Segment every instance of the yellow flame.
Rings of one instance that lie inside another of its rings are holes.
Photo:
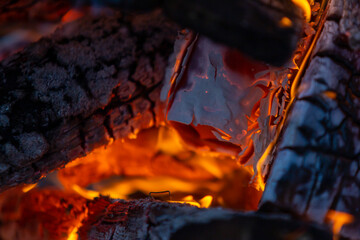
[[[195,201],[192,195],[189,195],[185,197],[180,201],[169,201],[167,202],[176,203],[181,203],[188,204],[201,208],[208,208],[210,207],[213,200],[213,196],[209,195],[207,195],[198,201],[197,203],[196,199]]]
[[[35,187],[37,186],[36,182],[35,184],[29,184],[23,187],[22,190],[24,193],[28,192],[29,191]]]
[[[206,196],[199,200],[200,206],[203,208],[208,208],[210,207],[213,200],[213,196],[209,195]]]
[[[74,227],[74,228],[69,235],[67,239],[68,240],[78,240],[78,234],[77,236],[78,227]]]
[[[307,22],[309,22],[311,18],[311,8],[309,2],[306,0],[292,0],[293,3],[303,10],[305,17]]]
[[[256,177],[257,185],[257,189],[261,191],[264,191],[265,187],[265,184],[264,179],[262,175],[262,167],[263,165],[266,161],[276,142],[276,140],[275,140],[271,142],[264,152],[261,157],[258,161],[256,165],[256,170],[257,174]]]
[[[326,216],[326,219],[330,220],[333,224],[333,231],[334,235],[338,235],[343,225],[351,223],[354,221],[354,217],[351,215],[347,213],[338,211],[330,210],[329,210]]]
[[[91,200],[95,198],[95,197],[99,197],[99,192],[95,191],[87,190],[75,184],[72,187],[73,190],[81,196],[87,199]]]

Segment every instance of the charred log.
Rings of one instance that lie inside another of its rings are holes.
[[[349,213],[355,217],[353,223],[342,227],[341,235],[355,240],[360,237],[360,197],[359,144],[360,140],[359,87],[360,61],[360,43],[359,39],[360,29],[360,3],[355,0],[346,0],[340,1],[332,0],[328,12],[327,18],[322,32],[314,50],[312,58],[300,85],[296,100],[290,112],[281,138],[277,145],[276,152],[272,168],[262,200],[262,207],[274,205],[322,223],[330,210],[334,210]]]
[[[279,66],[289,60],[296,47],[301,31],[302,23],[301,11],[290,1],[263,1],[245,0],[241,1],[233,0],[220,1],[216,0],[200,0],[194,1],[174,0],[172,1],[164,1],[164,8],[167,15],[183,25],[188,27],[228,46],[236,48],[247,55],[255,59]],[[281,23],[284,17],[291,21],[291,25],[286,26]]]
[[[101,198],[92,202],[89,206],[89,217],[83,221],[83,225],[79,230],[80,239],[189,239],[245,239],[267,239],[284,239],[288,236],[300,237],[305,235],[309,239],[331,239],[331,234],[315,225],[299,221],[292,220],[283,215],[277,215],[271,216],[256,214],[244,214],[222,209],[201,209],[185,204],[168,203],[151,200],[123,201],[117,201]],[[261,231],[258,230],[261,225]]]
[[[103,198],[101,198],[92,202],[89,206],[89,217],[83,221],[83,225],[79,230],[80,239],[181,239],[244,239],[245,235],[247,239],[283,239],[287,236],[306,236],[310,239],[331,239],[331,234],[318,226],[299,221],[292,220],[283,215],[270,216],[257,214],[244,214],[222,209],[202,209],[184,204],[168,203],[151,200],[121,201],[116,201]],[[257,229],[261,226],[261,232]]]
[[[5,240],[36,239],[67,240],[78,235],[80,239],[182,239],[244,239],[243,236],[249,236],[245,239],[296,239],[304,237],[308,239],[331,239],[331,234],[326,227],[321,226],[300,220],[295,220],[285,215],[270,215],[255,213],[246,214],[222,209],[203,209],[186,204],[157,201],[149,198],[129,201],[119,200],[114,200],[104,197],[89,201],[75,194],[57,190],[33,189],[25,193],[20,188],[14,188],[0,195],[0,237]]]
[[[131,10],[150,10],[156,7],[162,7],[166,15],[183,25],[208,36],[215,40],[232,47],[236,48],[255,59],[263,61],[278,66],[288,61],[296,47],[303,23],[301,10],[296,7],[291,1],[275,0],[277,1],[257,0],[242,0],[244,1],[232,0],[221,1],[215,0],[207,1],[201,0],[192,1],[176,0],[167,1],[157,0],[132,0],[120,1],[106,0],[102,1],[86,0],[64,0],[60,1],[44,0],[40,1],[28,0],[17,0],[15,1],[6,1],[0,5],[0,19],[11,19],[17,16],[17,20],[29,18],[29,9],[35,9],[35,12],[31,18],[39,19],[42,16],[36,12],[40,12],[48,19],[61,17],[69,7],[71,2],[74,7],[86,5],[90,5],[101,6]],[[51,11],[36,11],[45,7]],[[59,12],[55,12],[58,7]]]
[[[136,134],[138,130],[153,126],[158,121],[155,112],[159,110],[158,96],[168,57],[172,50],[178,27],[167,20],[158,11],[146,14],[126,15],[116,12],[107,13],[110,16],[87,17],[62,27],[49,37],[44,38],[17,54],[4,60],[0,65],[0,190],[2,191],[17,184],[34,182],[48,172],[62,166],[68,162],[91,151],[98,146],[107,144],[110,140],[125,137],[131,134]]]
[[[146,10],[155,7],[162,7],[165,14],[179,23],[224,44],[236,48],[255,59],[263,61],[275,65],[280,65],[289,60],[296,47],[302,25],[302,12],[290,1],[285,1],[279,0],[273,1],[255,0],[245,0],[241,1],[233,0],[220,1],[216,0],[178,0],[164,1],[158,0],[154,1],[144,0],[139,1],[131,0],[126,1],[102,1],[101,4],[113,7],[118,7],[130,9],[137,9]],[[282,21],[285,17],[291,23],[285,26]],[[81,2],[86,4],[93,1],[85,0]]]

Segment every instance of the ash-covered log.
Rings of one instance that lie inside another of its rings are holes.
[[[360,239],[360,170],[359,166],[360,144],[360,96],[359,92],[360,74],[360,3],[356,0],[332,0],[328,12],[327,19],[320,37],[312,54],[312,58],[300,85],[296,99],[288,116],[285,128],[277,145],[276,152],[271,171],[262,200],[262,207],[268,209],[276,206],[284,210],[293,212],[319,222],[323,222],[327,217],[328,213],[334,210],[352,215],[354,218],[352,223],[344,226],[341,231],[342,236],[352,239]]]
[[[252,213],[248,214],[240,213],[222,209],[200,209],[196,207],[184,204],[162,202],[149,199],[130,201],[116,200],[112,200],[105,198],[99,198],[89,204],[89,217],[83,221],[83,225],[79,230],[79,239],[103,240],[134,239],[244,239],[299,239],[303,237],[307,239],[332,239],[331,233],[315,224],[294,220],[284,215],[271,215]]]
[[[178,27],[163,17],[160,11],[143,14],[125,14],[109,11],[106,16],[87,17],[62,27],[49,37],[44,38],[33,44],[21,52],[0,62],[0,191],[21,183],[35,182],[49,171],[62,166],[68,162],[91,151],[98,146],[105,145],[112,139],[122,138],[135,133],[141,129],[156,125],[159,108],[159,92],[168,57],[172,51],[174,41],[177,35]]]

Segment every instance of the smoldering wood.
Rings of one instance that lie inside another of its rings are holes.
[[[162,202],[154,200],[148,199],[129,201],[119,200],[117,201],[104,198],[99,198],[89,204],[89,217],[83,221],[83,225],[79,230],[79,239],[90,239],[92,240],[103,239],[197,239],[284,239],[287,237],[301,238],[306,236],[306,239],[332,239],[331,233],[326,228],[322,228],[317,225],[292,219],[284,215],[271,215],[252,213],[245,214],[219,208],[203,209],[184,204]]]
[[[159,109],[158,96],[168,57],[172,50],[178,27],[164,18],[159,10],[145,14],[123,14],[119,12],[107,12],[108,16],[86,17],[78,21],[65,25],[49,37],[45,37],[17,54],[10,57],[1,62],[0,69],[0,191],[19,184],[34,182],[47,173],[78,157],[83,156],[98,146],[107,144],[110,140],[125,137],[141,129],[153,126],[157,122],[156,113]]]
[[[266,62],[279,67],[290,59],[296,47],[299,36],[301,33],[303,20],[301,11],[290,1],[276,0],[277,1],[255,0],[227,0],[223,1],[215,0],[174,0],[170,1],[164,1],[164,8],[167,15],[179,23],[228,46],[236,48],[254,59]],[[280,21],[284,18],[288,18],[292,22],[291,26],[282,26]]]
[[[117,1],[109,0],[104,1],[84,0],[61,0],[63,5],[71,3],[74,7],[90,5],[125,9],[130,11],[145,10],[149,11],[156,7],[162,7],[166,15],[181,24],[224,44],[238,49],[253,58],[262,61],[278,66],[288,61],[296,47],[297,42],[301,33],[303,20],[301,10],[296,7],[291,1],[283,0],[270,1],[264,0],[227,0],[223,1],[215,0],[173,0],[169,1],[155,0],[121,0]],[[2,15],[8,16],[17,14],[21,16],[25,14],[24,8],[28,8],[39,3],[29,0],[17,0],[15,1],[6,1],[0,7],[0,20]],[[289,19],[292,23],[285,26],[281,24],[283,18]],[[44,0],[40,2],[49,2],[49,6],[59,4],[50,0]],[[11,8],[11,14],[7,13]],[[20,5],[20,9],[15,7]]]
[[[164,202],[149,198],[129,201],[119,200],[112,200],[104,196],[90,201],[76,194],[66,191],[51,189],[40,189],[36,188],[24,193],[21,188],[14,188],[1,194],[0,199],[1,219],[0,230],[0,237],[4,240],[38,239],[61,240],[69,239],[69,233],[78,231],[81,239],[225,239],[238,239],[246,234],[251,239],[282,239],[286,236],[292,239],[296,238],[307,237],[306,239],[331,239],[331,235],[326,227],[299,220],[292,220],[291,217],[283,214],[270,216],[265,214],[253,213],[247,214],[219,208],[207,209],[200,209],[187,204]],[[75,229],[82,223],[81,229]]]
[[[23,23],[29,21],[34,23],[40,21],[59,21],[64,14],[70,9],[71,5],[68,0],[8,0],[4,0],[0,2],[0,26],[5,27],[5,23],[9,24],[16,22],[22,21]]]
[[[359,38],[360,30],[360,2],[355,0],[331,0],[323,30],[312,54],[312,58],[300,85],[296,99],[289,114],[280,140],[277,144],[276,152],[261,203],[263,209],[270,209],[275,206],[285,211],[290,211],[298,215],[305,216],[317,222],[323,222],[329,210],[334,210],[348,213],[354,216],[354,222],[343,227],[340,235],[350,239],[360,239],[360,172],[359,168],[360,142],[360,102],[359,98],[360,68],[360,42]]]
[[[182,25],[190,28],[215,40],[232,47],[236,48],[255,59],[275,65],[280,65],[289,60],[296,47],[297,41],[301,32],[303,18],[300,10],[290,1],[278,0],[274,1],[260,0],[227,0],[223,1],[215,0],[176,0],[164,1],[158,0],[154,1],[144,0],[129,0],[125,1],[100,1],[102,5],[114,7],[118,7],[135,10],[145,10],[157,7],[162,7],[165,14]],[[284,27],[280,22],[284,18],[291,20],[292,24]],[[89,1],[80,1],[80,2],[89,4]],[[72,0],[74,1],[78,3],[78,0]]]
[[[25,193],[20,186],[19,188],[13,188],[1,194],[0,199],[0,238],[3,240],[41,239],[46,240],[67,240],[70,233],[74,227],[78,226],[85,217],[87,208],[86,204],[88,200],[75,193],[52,189],[33,189]]]

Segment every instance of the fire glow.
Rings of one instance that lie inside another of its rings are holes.
[[[48,234],[59,239],[77,240],[77,230],[81,227],[81,221],[88,215],[85,200],[92,200],[102,196],[109,196],[110,198],[127,200],[140,198],[151,197],[151,192],[169,192],[167,202],[189,204],[200,208],[219,207],[226,207],[239,210],[256,210],[265,186],[264,172],[283,123],[288,109],[296,93],[296,84],[302,73],[307,60],[322,27],[318,26],[317,35],[312,34],[303,38],[298,50],[293,56],[293,63],[282,69],[260,66],[260,70],[254,73],[250,86],[260,92],[260,97],[253,105],[248,99],[245,104],[250,114],[244,114],[247,128],[242,130],[239,142],[235,142],[233,134],[235,128],[222,129],[215,126],[196,125],[191,122],[188,128],[180,125],[173,119],[162,123],[158,126],[140,131],[130,137],[111,142],[108,146],[96,149],[86,156],[75,160],[57,172],[54,179],[43,181],[47,184],[63,189],[54,201],[56,206],[67,205],[66,214],[76,215],[70,226],[65,226],[61,236]],[[181,68],[188,68],[184,60],[187,51],[191,53],[196,41],[207,41],[191,33],[187,36],[195,42],[188,41],[182,48],[175,61],[168,88],[166,92],[167,114],[171,111],[171,104],[177,100],[174,96],[178,84],[177,78],[182,75]],[[20,202],[25,201],[19,193],[43,200],[42,191],[47,192],[35,183],[12,192]],[[351,215],[337,212],[329,212],[328,217],[333,223],[333,234],[338,234],[342,225],[350,223],[353,219]],[[293,0],[293,2],[303,10],[306,20],[310,23],[312,11],[307,0]],[[83,16],[81,11],[71,10],[62,17],[62,22],[68,22]],[[211,131],[211,138],[189,140],[181,131],[196,130],[200,137],[209,136]],[[12,218],[13,223],[20,224],[19,215],[14,217],[12,213],[3,215],[1,219]],[[208,73],[197,75],[198,79],[209,80]],[[280,22],[285,27],[293,24],[286,19]],[[1,203],[9,204],[6,198],[10,195],[3,195]],[[62,198],[69,199],[79,202],[63,203]],[[211,89],[203,89],[205,94],[211,94]],[[206,108],[209,112],[218,112],[216,108],[212,109]],[[222,77],[228,80],[228,75],[223,72]],[[26,207],[19,214],[25,215]],[[267,125],[261,126],[260,121]],[[265,131],[270,132],[266,136]],[[281,100],[276,98],[282,96]]]

